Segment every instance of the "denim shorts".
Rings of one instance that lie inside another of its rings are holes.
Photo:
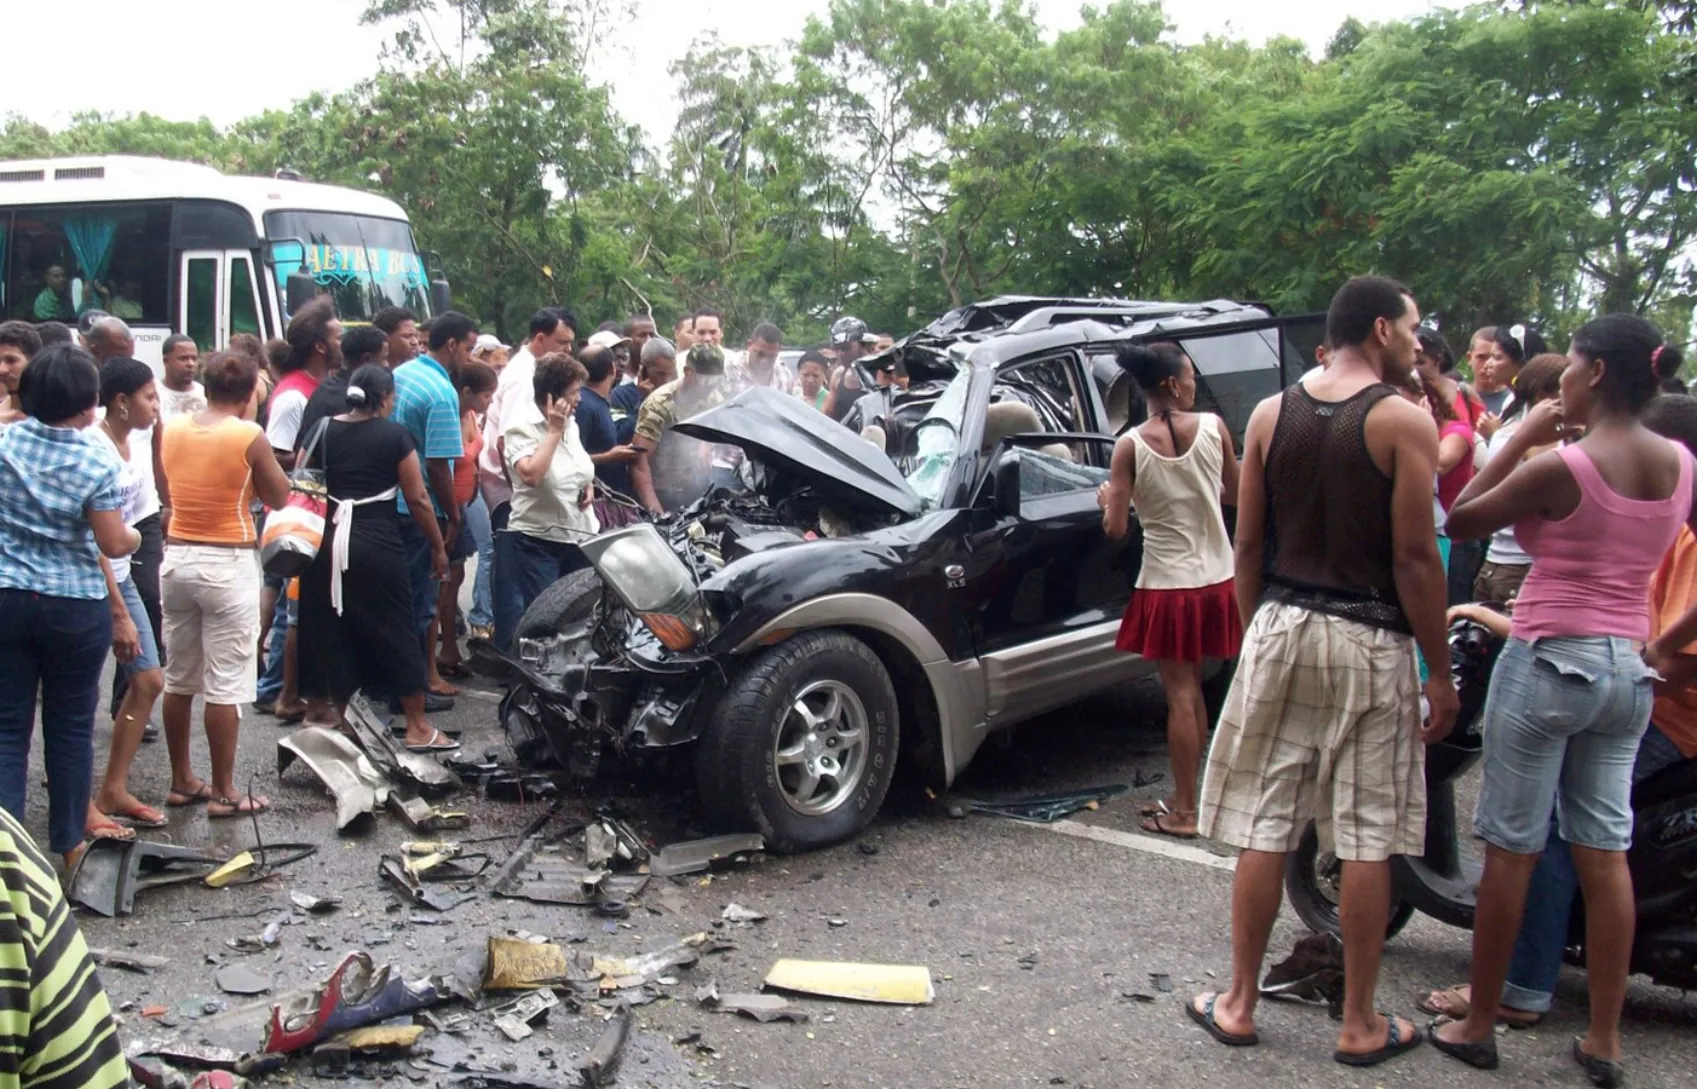
[[[122,598],[139,637],[140,652],[134,660],[128,663],[120,663],[118,667],[126,676],[132,677],[138,674],[161,668],[160,656],[150,622],[134,579],[126,579],[118,585]]]
[[[1630,845],[1634,826],[1630,799],[1633,768],[1653,703],[1651,675],[1641,660],[1638,643],[1622,637],[1545,637],[1530,642],[1509,638],[1494,669],[1484,710],[1483,779],[1474,824],[1477,835],[1501,849],[1525,856],[1543,851],[1554,808],[1562,837],[1571,844],[1606,851],[1625,851]]]

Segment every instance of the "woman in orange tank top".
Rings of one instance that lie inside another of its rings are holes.
[[[162,435],[162,456],[171,502],[164,519],[167,546],[160,576],[166,655],[163,719],[173,774],[167,806],[179,807],[207,802],[210,817],[227,817],[265,809],[265,798],[242,797],[233,779],[240,705],[254,700],[261,582],[251,500],[257,495],[270,509],[281,509],[289,496],[289,482],[254,417],[258,380],[257,362],[247,355],[224,350],[211,356],[202,367],[208,408],[170,421]],[[195,776],[189,757],[192,704],[196,694],[205,697],[204,717],[212,768],[210,784]]]

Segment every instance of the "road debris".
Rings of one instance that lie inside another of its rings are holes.
[[[1049,794],[1004,801],[983,801],[962,799],[972,811],[1035,823],[1053,823],[1083,810],[1099,808],[1101,803],[1129,792],[1131,788],[1128,784],[1111,784],[1103,786],[1056,794]]]
[[[559,792],[558,784],[550,773],[516,769],[503,769],[484,779],[484,796],[491,801],[516,804],[526,804],[557,797]]]
[[[768,916],[764,913],[733,902],[724,907],[720,918],[727,923],[746,927],[766,920]]]
[[[629,1037],[633,1016],[628,1006],[621,1003],[601,1037],[579,1069],[583,1085],[592,1089],[597,1089],[611,1084],[617,1072],[625,1045]]]
[[[304,764],[337,801],[337,831],[346,832],[370,822],[379,807],[386,804],[394,787],[356,743],[336,730],[317,726],[307,726],[278,741],[277,768],[279,779],[297,758]]]
[[[297,890],[293,890],[289,893],[291,902],[297,907],[309,914],[324,914],[335,910],[341,906],[343,900],[339,897],[331,896],[320,897]]]
[[[763,986],[769,989],[865,1002],[910,1005],[929,1005],[934,999],[935,993],[928,968],[921,966],[902,966],[839,962],[823,962],[780,959],[766,975]]]
[[[490,936],[488,940],[488,960],[482,986],[487,990],[509,990],[538,988],[569,981],[570,965],[565,949],[551,943],[537,943],[521,939]]]
[[[664,846],[651,862],[650,870],[655,876],[666,877],[706,871],[715,862],[765,850],[764,838],[757,834],[736,834],[681,842]]]
[[[166,967],[170,962],[169,958],[145,953],[94,948],[90,948],[89,953],[96,964],[118,968],[146,975],[153,970]]]
[[[1335,1013],[1341,1013],[1344,967],[1341,941],[1333,934],[1312,934],[1297,941],[1290,956],[1270,968],[1260,987],[1260,993],[1265,996],[1327,1004]]]
[[[549,1011],[561,1005],[558,996],[551,990],[546,988],[525,995],[513,1002],[495,1009],[494,1026],[510,1040],[517,1042],[529,1037],[535,1031],[530,1027],[538,1018],[545,1017]]]
[[[265,993],[271,990],[272,984],[270,977],[263,976],[240,963],[223,966],[214,976],[217,985],[224,993],[241,996],[251,996]]]
[[[413,831],[427,833],[464,829],[470,826],[470,812],[433,805],[418,796],[403,796],[401,791],[395,790],[389,794],[388,808],[402,819]]]
[[[762,1023],[784,1020],[800,1023],[808,1022],[809,1014],[780,996],[757,994],[731,994],[720,996],[716,995],[706,1004],[723,1012],[740,1014]]]
[[[74,903],[107,917],[132,914],[137,893],[143,889],[199,880],[218,866],[221,860],[197,850],[141,840],[96,839],[91,841],[66,883],[68,898]]]
[[[376,1052],[409,1051],[418,1043],[424,1031],[424,1026],[413,1024],[380,1024],[363,1027],[339,1034],[328,1043],[342,1046],[353,1052]]]
[[[378,968],[368,953],[350,953],[320,987],[288,997],[272,1007],[270,1024],[264,1039],[263,1051],[274,1054],[285,1054],[303,1050],[340,1033],[419,1010],[443,1000],[447,994],[438,981],[429,979],[410,984],[393,974],[389,965]]]
[[[203,879],[207,886],[213,888],[222,888],[250,879],[257,862],[252,851],[242,851],[232,857]]]
[[[1149,978],[1158,992],[1164,994],[1173,994],[1173,987],[1170,974],[1162,972],[1149,973]]]
[[[477,898],[475,893],[462,891],[452,892],[426,886],[417,874],[408,869],[400,856],[385,855],[380,857],[379,870],[381,875],[400,890],[414,903],[442,912],[448,911],[469,900]]]

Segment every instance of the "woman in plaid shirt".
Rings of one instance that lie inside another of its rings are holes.
[[[139,534],[123,522],[119,463],[84,430],[92,423],[100,385],[98,369],[89,353],[68,345],[53,345],[33,357],[19,383],[19,398],[27,418],[0,432],[0,660],[7,664],[0,672],[0,805],[21,820],[24,814],[30,741],[39,697],[49,794],[50,849],[72,865],[81,852],[92,779],[92,723],[105,656],[114,645],[114,623],[133,645],[136,634],[103,557],[126,557],[140,545]]]

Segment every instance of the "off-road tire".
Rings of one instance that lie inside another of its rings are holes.
[[[534,638],[556,635],[563,626],[586,619],[600,602],[604,589],[599,574],[592,568],[585,568],[560,578],[540,594],[524,613],[515,630],[516,638]]]
[[[1316,824],[1309,822],[1297,849],[1286,857],[1285,890],[1292,907],[1305,924],[1315,933],[1329,933],[1342,938],[1341,924],[1337,906],[1320,888],[1317,867],[1320,852]],[[1411,919],[1415,911],[1413,905],[1399,901],[1393,905],[1385,935],[1387,941],[1396,936]]]
[[[899,746],[899,709],[891,679],[879,658],[865,643],[839,630],[823,629],[800,634],[753,656],[732,679],[697,745],[696,762],[698,789],[713,823],[724,831],[758,831],[771,851],[790,852],[818,849],[851,839],[868,825],[884,801],[894,773]],[[829,679],[852,688],[867,712],[867,754],[852,797],[829,813],[814,817],[797,811],[784,797],[773,760],[774,747],[795,698],[810,683]]]

